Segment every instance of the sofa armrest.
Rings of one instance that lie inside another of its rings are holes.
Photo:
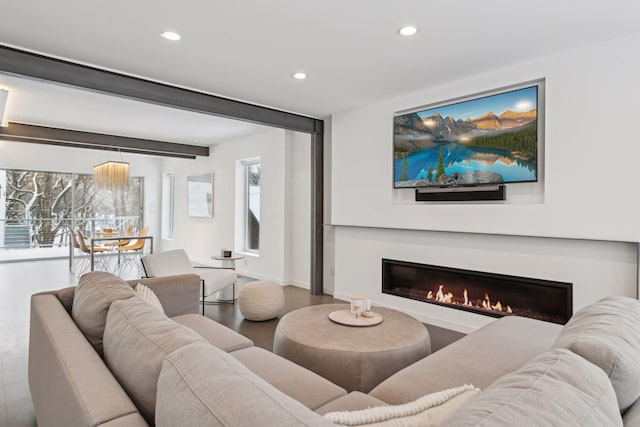
[[[29,385],[38,425],[42,427],[53,426],[96,426],[104,424],[132,427],[146,425],[135,406],[88,341],[80,331],[55,295],[34,295],[31,299],[31,310],[29,344],[28,377]]]
[[[199,313],[200,281],[200,276],[193,274],[180,275],[138,279],[127,281],[134,288],[139,282],[150,288],[156,295],[160,301],[167,316],[170,317],[190,313]]]

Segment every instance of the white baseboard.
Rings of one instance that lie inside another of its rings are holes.
[[[255,274],[254,272],[247,271],[242,269],[236,268],[236,271],[239,276],[250,277],[250,278],[262,281],[268,281],[276,283],[280,285],[280,286],[284,286],[285,282],[281,279],[259,274]]]
[[[324,287],[323,290],[323,294],[333,296],[335,298],[334,294],[335,290],[334,288],[330,288]]]
[[[285,282],[288,285],[295,286],[303,289],[310,290],[310,286],[309,282],[305,282],[293,280],[289,280]],[[325,288],[327,287],[323,288],[323,295],[327,295],[332,296],[334,295],[334,289],[332,288]]]
[[[285,281],[285,285],[289,285],[305,289],[310,289],[310,285],[308,282],[304,282],[290,279],[290,280]]]

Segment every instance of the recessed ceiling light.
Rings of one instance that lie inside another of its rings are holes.
[[[398,34],[405,37],[411,36],[416,34],[418,30],[416,27],[412,26],[407,26],[403,27],[398,30]]]
[[[181,37],[178,33],[170,31],[166,31],[162,33],[161,32],[161,37],[171,41],[177,41],[181,39]]]
[[[293,77],[296,79],[302,80],[307,78],[307,74],[303,72],[297,72],[293,74],[292,73],[292,78]]]

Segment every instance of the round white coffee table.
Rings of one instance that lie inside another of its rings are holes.
[[[401,369],[430,354],[431,348],[430,337],[424,325],[409,315],[390,309],[375,307],[371,310],[382,315],[384,321],[374,326],[360,327],[342,325],[329,319],[329,314],[338,310],[349,310],[349,304],[323,304],[303,308],[291,312],[282,317],[276,329],[273,348],[274,353],[284,357],[326,378],[350,392],[355,391],[368,392],[384,380]]]

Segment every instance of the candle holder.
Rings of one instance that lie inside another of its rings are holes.
[[[370,300],[365,298],[364,296],[356,295],[351,297],[350,312],[353,315],[358,319],[362,314],[362,313],[370,311]]]

